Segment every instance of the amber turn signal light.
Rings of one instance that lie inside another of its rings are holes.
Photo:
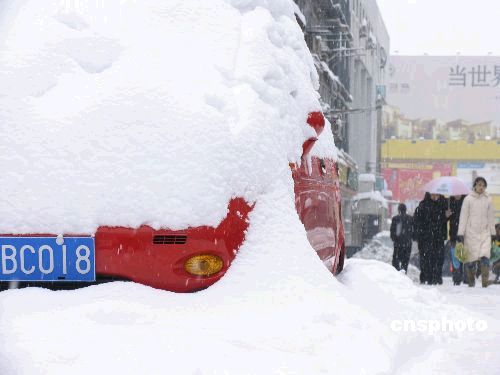
[[[198,276],[209,276],[214,274],[220,271],[223,266],[223,262],[221,258],[217,256],[213,255],[198,255],[190,258],[185,262],[184,267],[185,271],[193,275]]]

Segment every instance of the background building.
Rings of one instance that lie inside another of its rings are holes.
[[[471,131],[476,138],[497,137],[500,123],[500,56],[390,56],[387,99],[389,104],[398,108],[405,117],[411,119],[436,119],[449,125],[449,129],[455,127],[454,137],[463,137],[463,132]]]
[[[350,28],[352,35],[352,39],[349,63],[350,71],[350,86],[353,99],[352,110],[346,114],[349,120],[348,137],[348,150],[357,162],[361,172],[374,173],[380,172],[380,157],[379,153],[382,136],[381,115],[381,105],[385,98],[386,69],[389,47],[389,36],[375,0],[351,0],[350,5]]]
[[[500,220],[500,142],[498,128],[500,124],[500,57],[488,56],[391,56],[388,83],[387,104],[383,110],[384,142],[381,147],[382,163],[382,172],[393,194],[393,199],[407,202],[412,209],[423,196],[422,186],[432,179],[444,175],[456,175],[471,187],[473,179],[478,176],[484,176],[488,182],[488,191],[493,197],[497,216]]]
[[[336,146],[347,151],[347,138],[346,133],[347,121],[340,116],[350,107],[352,99],[349,90],[349,72],[346,57],[338,53],[350,43],[351,35],[349,29],[349,14],[346,0],[296,0],[297,8],[297,19],[304,32],[304,36],[313,57],[320,81],[319,91],[321,96],[320,100],[324,114],[331,124]]]

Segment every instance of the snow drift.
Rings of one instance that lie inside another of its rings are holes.
[[[2,188],[0,199],[0,216],[10,218],[0,222],[0,233],[92,233],[100,225],[138,226],[143,224],[174,229],[202,225],[216,226],[226,214],[228,201],[235,195],[254,202],[270,183],[277,180],[289,184],[288,162],[299,162],[302,142],[315,133],[305,122],[309,111],[318,110],[317,73],[289,1],[110,1],[76,1],[4,1],[0,13],[0,113]],[[333,140],[328,140],[329,155],[334,156]]]

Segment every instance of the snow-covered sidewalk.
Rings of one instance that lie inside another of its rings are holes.
[[[168,373],[196,375],[210,374],[387,374],[438,373],[442,374],[475,373],[480,368],[496,374],[500,361],[496,352],[500,342],[500,326],[492,308],[500,303],[500,294],[495,286],[487,289],[451,286],[449,279],[440,287],[422,287],[384,263],[375,260],[349,259],[345,271],[336,279],[332,277],[328,284],[315,286],[299,279],[280,285],[260,285],[260,292],[249,290],[228,294],[229,286],[222,282],[201,293],[184,295],[161,291],[131,283],[114,283],[72,291],[53,292],[35,288],[0,292],[0,330],[2,337],[0,344],[0,373],[5,375],[24,374],[85,374],[90,373],[159,374]],[[457,332],[405,331],[394,325],[393,321],[440,321],[444,319],[486,321],[487,331]]]
[[[481,288],[479,278],[475,288],[470,288],[464,284],[455,287],[450,277],[443,277],[443,285],[436,285],[432,286],[419,284],[419,269],[410,263],[407,276],[413,281],[415,288],[423,293],[432,293],[438,298],[444,309],[450,309],[452,313],[450,318],[455,323],[463,319],[473,319],[486,323],[487,329],[483,331],[463,332],[457,340],[443,340],[438,336],[432,337],[431,342],[413,347],[408,346],[398,354],[393,373],[402,374],[435,373],[443,374],[466,373],[500,373],[500,358],[498,351],[500,340],[500,285],[492,285],[487,288]],[[359,252],[355,254],[355,258],[376,260],[387,264],[391,264],[393,248],[387,231],[376,235],[372,241]],[[436,314],[440,308],[435,304]]]
[[[442,286],[438,286],[438,290],[445,295],[448,301],[452,303],[464,306],[496,319],[500,319],[500,284],[491,285],[487,288],[482,288],[480,284],[480,279],[477,279],[475,288],[470,288],[464,284],[458,286],[454,286],[451,278],[444,278],[444,283]],[[427,288],[431,288],[431,286],[426,286]],[[490,274],[490,279],[492,278]]]
[[[483,332],[478,331],[464,334],[460,340],[449,342],[434,342],[429,346],[418,349],[413,353],[409,353],[408,358],[400,357],[404,364],[399,367],[396,373],[409,374],[435,373],[440,374],[500,374],[500,357],[498,351],[500,347],[500,285],[492,285],[487,288],[478,287],[470,288],[466,285],[454,286],[451,278],[445,278],[442,286],[419,286],[424,290],[434,290],[439,293],[444,304],[459,306],[470,311],[470,316],[485,321],[488,328]]]

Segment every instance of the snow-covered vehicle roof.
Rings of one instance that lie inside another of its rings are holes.
[[[137,227],[143,224],[174,229],[190,226],[217,225],[226,214],[228,201],[236,195],[252,202],[275,180],[290,181],[288,162],[300,162],[302,142],[315,133],[306,123],[307,113],[319,109],[317,73],[294,14],[294,8],[290,1],[195,0],[184,2],[151,1],[147,2],[108,1],[104,2],[34,1],[4,1],[0,6],[0,149],[2,172],[1,216],[9,219],[0,221],[0,233],[72,233],[92,232],[102,225]],[[314,149],[318,155],[336,157],[328,126]]]
[[[362,182],[371,182],[375,183],[376,182],[376,178],[374,174],[369,173],[359,174],[359,181]]]

